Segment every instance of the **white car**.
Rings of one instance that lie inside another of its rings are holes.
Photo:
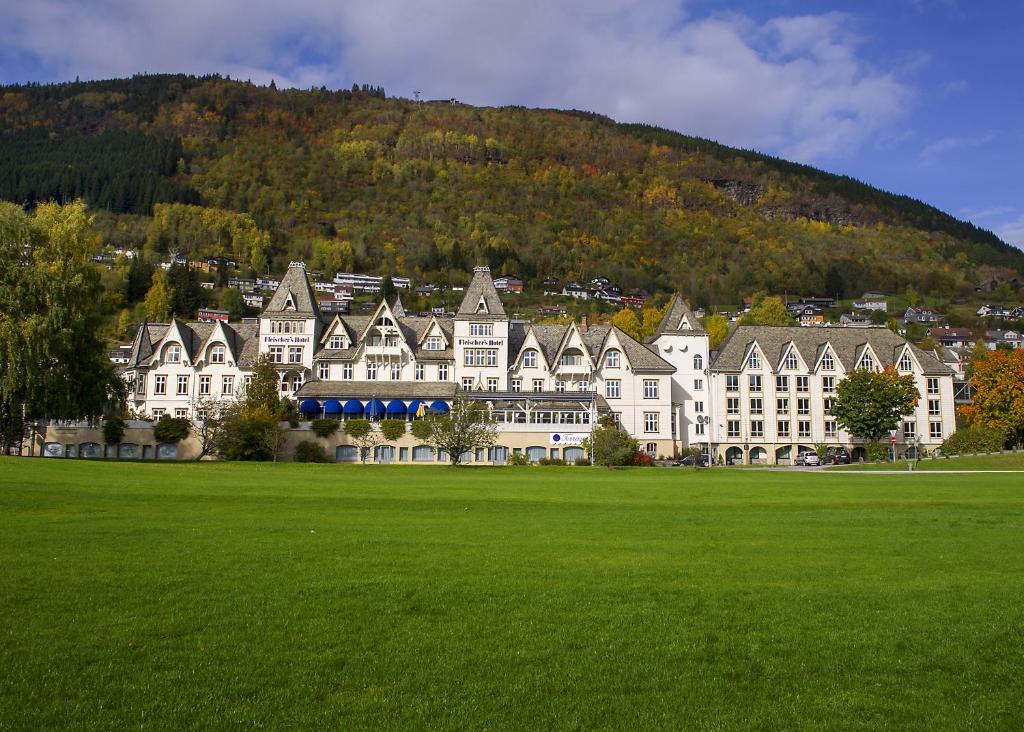
[[[820,466],[820,460],[816,452],[807,451],[799,454],[796,459],[795,465],[800,466]]]

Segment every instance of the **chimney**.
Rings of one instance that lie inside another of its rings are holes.
[[[588,316],[585,314],[583,314],[580,319],[579,326],[580,332],[585,334],[588,330]]]

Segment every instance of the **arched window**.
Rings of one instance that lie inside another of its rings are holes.
[[[393,321],[389,318],[383,315],[377,319],[375,323],[376,326],[382,326],[393,327],[394,325]]]
[[[534,349],[529,349],[523,352],[523,368],[537,368],[537,351]]]
[[[219,343],[211,346],[208,353],[208,359],[210,363],[222,364],[225,363],[226,349],[224,345]]]
[[[693,357],[693,369],[696,371],[703,371],[703,358],[701,354],[695,354]]]
[[[179,344],[175,343],[170,343],[165,347],[164,354],[164,361],[167,363],[179,363],[181,359],[181,348]]]
[[[609,368],[618,368],[620,365],[620,352],[616,349],[610,349],[606,352],[605,361],[605,366]]]

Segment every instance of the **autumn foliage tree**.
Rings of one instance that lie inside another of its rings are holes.
[[[961,407],[961,413],[971,425],[1001,429],[1013,444],[1021,444],[1024,439],[1024,350],[1019,349],[1010,351],[996,350],[974,361],[971,383],[975,391],[973,404]]]

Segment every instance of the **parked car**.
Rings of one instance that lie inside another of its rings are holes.
[[[826,451],[822,464],[827,465],[851,464],[851,457],[849,451],[843,447],[829,447]]]
[[[710,464],[708,455],[704,454],[696,457],[692,455],[686,456],[679,460],[673,461],[672,466],[694,466],[695,462],[700,467],[709,467]]]
[[[821,462],[816,452],[808,451],[799,454],[797,457],[794,464],[798,466],[818,466]]]

